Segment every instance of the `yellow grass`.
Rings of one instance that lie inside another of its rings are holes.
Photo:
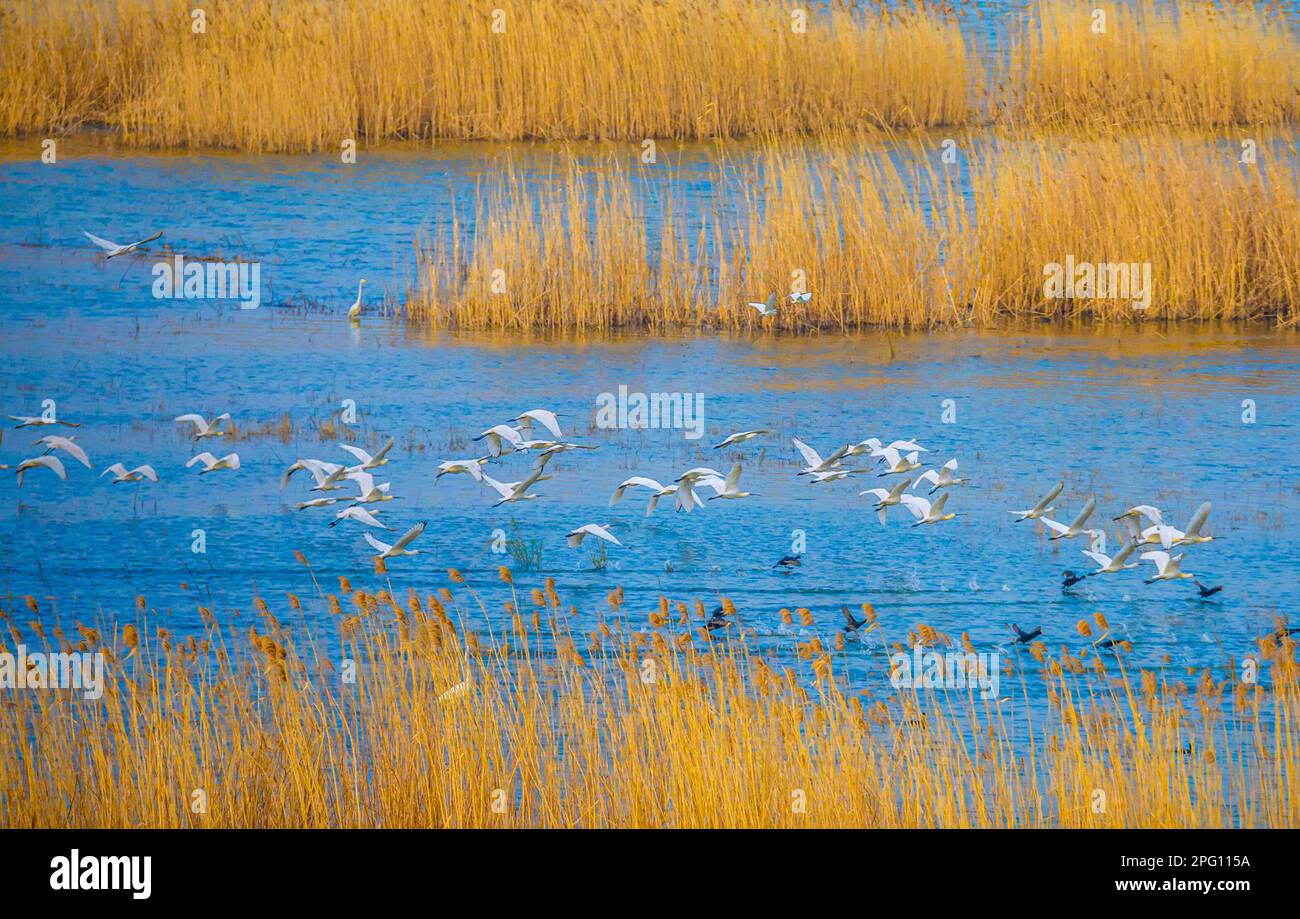
[[[999,120],[1022,126],[1241,125],[1294,121],[1300,113],[1300,41],[1281,13],[1236,3],[1115,4],[1044,0],[1013,33],[1012,50],[980,63],[960,32],[961,7],[927,2],[808,5],[806,31],[796,32],[793,7],[768,0],[357,0],[214,0],[204,6],[203,31],[197,33],[190,0],[107,0],[103,2],[0,0],[0,134],[44,136],[103,126],[130,146],[217,147],[259,152],[340,151],[343,141],[434,139],[710,138],[834,131],[872,125],[908,129]],[[1106,32],[1093,33],[1093,8],[1107,11]]]
[[[1043,126],[1066,124],[1108,129],[1133,125],[1254,125],[1296,120],[1300,113],[1300,40],[1280,9],[1248,3],[1221,3],[1196,0],[1079,3],[1075,0],[1042,0],[1028,19],[1004,65],[1007,71],[994,96],[1004,116],[1020,124]],[[1104,21],[1095,17],[1095,10],[1103,11]]]
[[[355,0],[343,4],[296,0],[219,0],[206,4],[206,33],[193,33],[189,0],[127,0],[93,5],[63,0],[37,4],[4,0],[0,33],[0,134],[31,134],[105,124],[129,143],[148,146],[211,146],[253,151],[339,150],[341,141],[425,138],[689,138],[783,132],[871,123],[906,126],[960,123],[966,119],[970,92],[967,53],[953,18],[922,8],[895,15],[841,9],[810,16],[805,33],[796,32],[789,8],[764,0],[535,0],[492,3],[463,0]],[[503,31],[494,31],[493,10],[504,10]]]
[[[562,161],[539,189],[508,165],[480,191],[479,213],[461,216],[449,232],[418,243],[419,278],[405,301],[406,316],[441,327],[525,331],[703,328],[799,332],[883,327],[926,328],[1040,317],[1098,320],[1295,320],[1300,299],[1300,181],[1292,151],[1265,152],[1254,166],[1236,162],[1236,149],[1153,136],[1121,141],[1072,141],[1057,149],[1027,138],[1000,138],[972,152],[968,188],[959,167],[939,164],[934,145],[905,146],[897,157],[828,144],[812,152],[773,146],[753,169],[719,163],[712,205],[684,202],[670,190],[657,204],[638,192],[625,166]],[[1144,312],[1125,299],[1048,299],[1043,268],[1071,256],[1078,262],[1151,263],[1152,301]],[[810,303],[782,304],[776,319],[763,319],[747,303],[802,287],[814,293]]]
[[[387,591],[321,595],[308,617],[334,612],[345,642],[328,647],[320,633],[290,631],[258,600],[258,616],[219,622],[205,609],[199,635],[150,634],[141,597],[135,620],[103,635],[82,626],[8,622],[10,647],[104,650],[108,690],[98,704],[61,691],[17,691],[0,708],[0,826],[335,827],[343,826],[780,827],[819,826],[1294,826],[1299,818],[1295,644],[1261,641],[1259,684],[1180,675],[1129,671],[1121,657],[1094,654],[1086,639],[1054,656],[1039,644],[1005,659],[1000,703],[966,690],[901,690],[878,699],[847,683],[841,652],[817,639],[802,643],[794,667],[775,666],[749,651],[743,625],[710,636],[700,628],[704,606],[661,600],[639,611],[614,590],[601,625],[587,636],[570,633],[575,616],[550,584],[519,596],[503,568],[513,598],[495,633],[466,631],[465,618],[486,622],[476,590],[453,572],[453,591],[395,601]],[[908,638],[943,648],[950,639],[918,624]],[[1049,700],[1038,724],[1025,722],[1028,697]],[[901,637],[907,623],[879,625]]]

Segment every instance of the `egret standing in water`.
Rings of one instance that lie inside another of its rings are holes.
[[[362,310],[362,299],[364,286],[367,284],[367,280],[363,278],[359,282],[357,296],[355,301],[348,310],[347,315],[348,319],[353,322],[359,322]]]

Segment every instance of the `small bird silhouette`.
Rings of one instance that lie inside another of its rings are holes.
[[[1020,628],[1017,624],[1013,623],[1010,626],[1016,637],[1013,643],[1023,644],[1027,644],[1031,642],[1042,635],[1041,625],[1030,632],[1026,632]]]
[[[781,568],[788,572],[794,568],[801,566],[801,555],[787,555],[778,561],[772,568]]]
[[[710,619],[706,622],[705,627],[710,632],[725,628],[731,624],[727,619],[723,606],[720,605],[712,609]]]
[[[1223,585],[1218,585],[1210,587],[1205,586],[1198,580],[1193,580],[1197,589],[1199,597],[1203,599],[1210,597],[1223,590]]]

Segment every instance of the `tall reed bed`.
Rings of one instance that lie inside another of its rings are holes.
[[[1300,180],[1293,155],[1265,153],[1254,166],[1237,163],[1236,149],[1152,136],[1123,141],[1072,141],[1058,148],[1018,135],[982,144],[963,165],[944,165],[935,146],[910,143],[864,153],[839,143],[807,150],[774,146],[751,162],[718,161],[705,203],[684,200],[681,185],[611,162],[562,161],[548,174],[526,176],[509,163],[480,192],[478,210],[417,245],[419,277],[404,303],[408,317],[439,326],[522,331],[703,328],[797,332],[987,324],[1030,317],[1102,320],[1268,320],[1290,325],[1300,305]],[[1131,299],[1055,299],[1044,292],[1045,267],[1068,259],[1091,263],[1150,263],[1151,302],[1139,312]],[[782,303],[775,318],[763,318],[748,303],[801,288],[813,292],[810,302]]]
[[[1021,126],[1047,127],[1068,125],[1097,130],[1156,125],[1203,126],[1275,124],[1300,118],[1300,39],[1284,7],[1265,4],[1189,0],[1079,3],[1072,0],[1042,0],[1023,22],[992,93],[997,114]]]
[[[157,147],[217,147],[259,152],[338,151],[343,141],[455,139],[704,138],[819,132],[874,125],[906,129],[999,120],[1034,128],[1077,125],[1091,129],[1141,125],[1247,125],[1295,120],[1300,112],[1300,40],[1282,12],[1249,4],[1180,0],[1126,4],[1044,0],[1013,28],[1012,50],[979,63],[960,32],[964,6],[917,0],[786,7],[769,0],[519,0],[495,4],[440,0],[364,0],[328,4],[310,0],[212,0],[198,21],[188,0],[106,0],[102,2],[0,0],[0,133],[44,135],[103,125],[128,144]]]
[[[207,16],[199,33],[188,0],[127,0],[90,4],[59,0],[38,4],[4,0],[0,14],[0,133],[49,132],[103,124],[119,132],[128,143],[149,146],[210,146],[252,151],[339,150],[342,140],[458,138],[694,138],[797,131],[873,123],[908,127],[959,123],[967,119],[971,74],[964,43],[954,20],[921,3],[892,12],[841,5],[809,15],[805,29],[788,8],[766,0],[536,0],[492,3],[451,0],[357,0],[343,4],[303,0],[216,0],[201,7]]]
[[[1300,818],[1294,784],[1299,762],[1295,644],[1263,639],[1256,684],[1202,673],[1190,688],[1173,674],[1129,670],[1120,654],[1096,652],[1087,637],[1054,655],[1038,643],[1002,661],[1000,697],[983,699],[975,689],[901,689],[876,698],[844,677],[844,643],[814,638],[800,644],[794,667],[773,664],[748,649],[749,633],[738,623],[717,634],[701,629],[704,606],[662,598],[647,610],[629,609],[616,589],[598,628],[583,636],[550,580],[495,612],[497,631],[465,625],[489,621],[478,593],[453,570],[453,588],[398,600],[390,587],[320,595],[337,626],[291,631],[258,599],[255,618],[222,622],[203,609],[204,631],[184,638],[137,619],[104,633],[84,625],[7,621],[8,641],[34,651],[102,650],[109,662],[104,697],[93,702],[64,691],[17,691],[0,708],[0,822],[1,826],[324,827],[356,826],[769,827],[822,826],[1285,826]],[[952,640],[921,624],[906,639],[942,651]],[[1046,703],[1037,725],[1027,714],[1031,695]]]

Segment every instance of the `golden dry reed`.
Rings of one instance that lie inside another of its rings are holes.
[[[749,652],[743,625],[709,634],[681,601],[602,623],[586,636],[571,632],[572,616],[551,584],[514,596],[496,632],[465,631],[465,617],[486,618],[472,585],[453,570],[452,590],[397,600],[388,589],[322,597],[344,637],[332,650],[282,625],[261,598],[255,623],[202,611],[203,633],[183,639],[140,622],[106,633],[80,626],[71,634],[8,622],[9,640],[32,651],[82,648],[107,654],[106,691],[97,703],[68,691],[16,690],[0,705],[0,827],[804,827],[1133,827],[1294,826],[1300,819],[1296,645],[1289,638],[1260,640],[1257,683],[1194,674],[1128,670],[1123,652],[1097,654],[1088,642],[1054,656],[1040,643],[1002,660],[1000,699],[982,699],[977,689],[900,689],[880,698],[846,684],[842,653],[813,638],[787,668]],[[912,639],[938,649],[953,640],[921,624]],[[1028,719],[1031,697],[1043,714]],[[608,603],[625,610],[621,590]]]
[[[1028,318],[1111,320],[1263,320],[1294,324],[1300,304],[1300,179],[1293,150],[1267,151],[1253,164],[1239,163],[1238,148],[1149,136],[1120,141],[1071,141],[1055,145],[1012,136],[981,144],[965,169],[940,163],[939,140],[872,152],[825,142],[812,151],[772,147],[750,164],[719,163],[709,206],[688,205],[672,187],[657,196],[642,193],[637,177],[616,162],[565,160],[540,181],[531,182],[510,163],[479,192],[479,210],[418,244],[419,275],[405,302],[407,317],[440,327],[531,332],[695,328],[795,332],[989,325]],[[1150,265],[1150,295],[1143,310],[1138,297],[1057,298],[1045,289],[1045,267],[1067,261]],[[782,298],[776,318],[763,318],[747,301],[763,301],[774,291]],[[783,302],[799,286],[813,294],[808,302]]]
[[[106,124],[132,145],[211,146],[253,151],[338,150],[342,140],[437,138],[692,138],[794,131],[869,123],[906,127],[964,122],[970,97],[967,52],[955,21],[921,7],[896,13],[838,8],[808,17],[805,28],[784,5],[760,0],[537,0],[492,3],[463,0],[356,0],[342,4],[302,0],[216,0],[204,5],[204,32],[196,33],[189,0],[128,0],[91,4],[62,0],[36,4],[4,0],[0,45],[0,134],[27,134]]]
[[[961,34],[961,22],[981,5],[908,0],[800,8],[764,0],[352,0],[211,0],[197,14],[190,0],[0,1],[0,134],[41,136],[103,126],[130,146],[215,147],[260,152],[334,151],[348,138],[359,143],[416,139],[581,139],[712,138],[856,129],[868,124],[903,129],[1004,119],[1018,125],[1249,124],[1295,120],[1300,102],[1300,42],[1279,11],[1203,1],[1150,4],[1044,2],[1012,29],[1012,50],[980,62]],[[1096,32],[1095,9],[1105,11],[1104,31]]]
[[[1001,112],[1010,121],[1030,126],[1077,125],[1104,129],[1137,125],[1215,126],[1271,124],[1300,118],[1300,41],[1280,5],[1234,2],[1160,2],[1145,0],[1131,3],[1043,0],[1018,33],[993,96]]]

